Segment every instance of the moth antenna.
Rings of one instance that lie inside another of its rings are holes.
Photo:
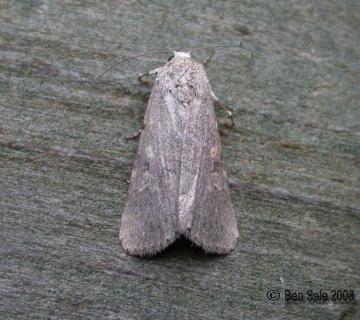
[[[153,51],[149,52],[143,53],[130,57],[126,58],[116,62],[103,72],[96,77],[92,82],[94,83],[95,82],[99,79],[106,73],[112,70],[117,66],[123,62],[140,57],[155,54],[165,54],[173,53],[173,51]]]
[[[251,57],[251,61],[253,62],[254,58],[253,52],[251,50],[247,49],[240,43],[240,45],[217,45],[201,47],[193,49],[192,49],[188,52],[191,53],[197,51],[209,49],[218,48],[223,48],[234,47],[239,48],[249,53]]]

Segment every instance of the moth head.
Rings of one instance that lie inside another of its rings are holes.
[[[174,51],[174,55],[170,60],[173,58],[191,58],[190,53],[191,52],[182,52]]]

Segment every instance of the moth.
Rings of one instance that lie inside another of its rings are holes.
[[[174,52],[174,57],[161,67],[153,71],[157,76],[152,88],[143,123],[137,154],[133,168],[119,234],[121,245],[130,255],[151,256],[163,250],[182,235],[202,248],[206,253],[227,254],[235,247],[239,234],[234,211],[230,196],[227,176],[222,158],[220,137],[214,110],[214,102],[216,98],[202,64],[192,59],[189,52]]]

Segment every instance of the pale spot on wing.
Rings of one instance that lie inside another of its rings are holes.
[[[217,156],[219,152],[219,150],[218,146],[215,145],[211,148],[210,153],[211,157],[213,158],[217,157]]]
[[[150,145],[146,147],[145,152],[148,158],[151,158],[149,159],[153,158],[154,154],[153,150],[151,145]]]
[[[219,190],[223,189],[221,187],[221,177],[218,172],[213,172],[211,175],[211,177],[213,181],[213,185],[215,189]]]

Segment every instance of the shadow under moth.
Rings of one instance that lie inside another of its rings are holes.
[[[183,236],[202,248],[206,253],[227,254],[235,247],[239,235],[233,206],[231,202],[227,176],[222,159],[220,137],[214,111],[214,100],[216,99],[202,64],[192,59],[189,52],[174,52],[174,57],[161,67],[150,73],[157,73],[146,110],[137,153],[131,176],[126,203],[122,218],[119,236],[123,248],[131,255],[144,256],[151,256],[163,250],[181,236]]]

